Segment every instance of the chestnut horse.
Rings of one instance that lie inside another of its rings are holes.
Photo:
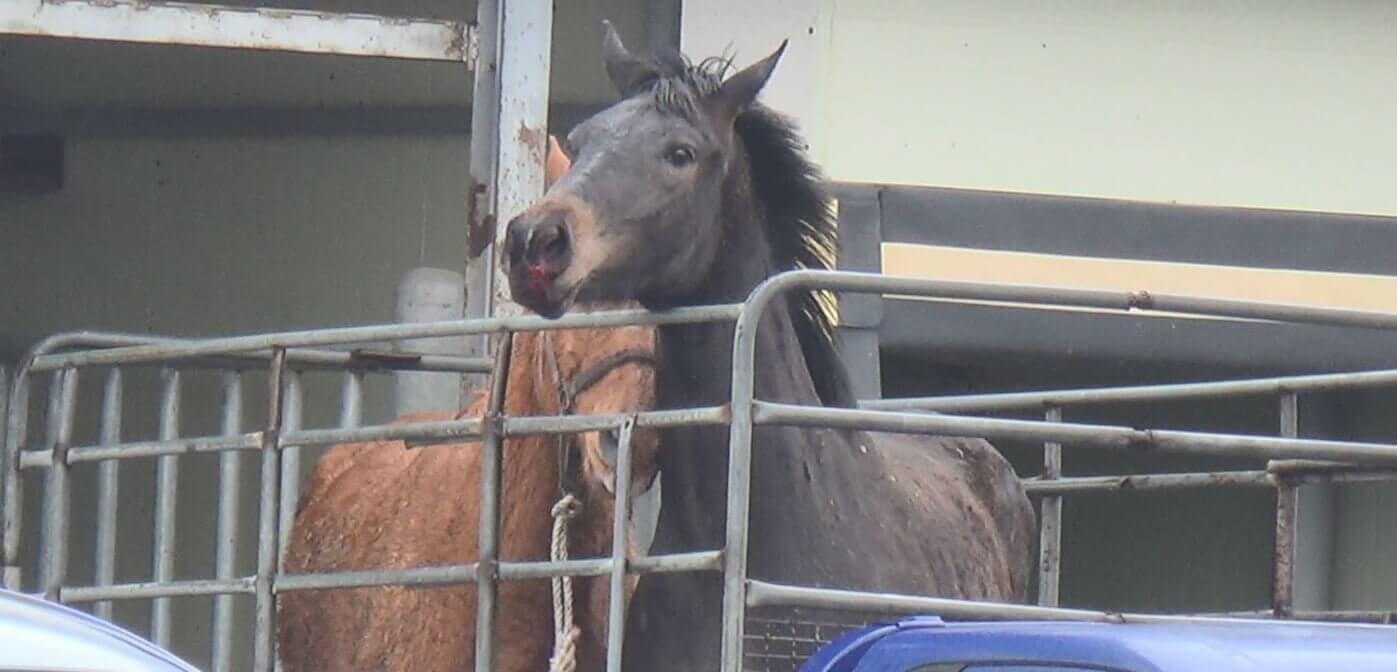
[[[481,458],[478,442],[407,448],[402,440],[335,445],[316,464],[297,514],[282,571],[300,573],[458,565],[477,560]],[[467,671],[474,665],[476,591],[472,584],[437,588],[387,587],[287,592],[279,598],[279,654],[287,672],[318,670]],[[628,327],[515,334],[504,409],[509,416],[636,412],[654,408],[654,329]],[[609,557],[613,543],[615,433],[531,437],[506,440],[503,454],[501,559],[509,562],[549,560],[554,505],[559,499],[561,451],[581,451],[574,493],[583,506],[570,525],[570,557]],[[509,581],[499,587],[497,669],[507,672],[547,670],[554,645],[552,592],[548,581]],[[574,577],[577,671],[604,669],[609,578]],[[639,428],[632,433],[634,497],[647,492],[655,482],[657,433]],[[443,420],[483,415],[486,395],[478,392],[471,405],[458,413],[409,415],[399,421]],[[555,179],[568,165],[550,138],[549,175]],[[636,584],[633,577],[627,582],[627,601]]]

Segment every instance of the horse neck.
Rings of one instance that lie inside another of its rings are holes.
[[[754,191],[747,163],[737,160],[724,185],[721,209],[720,252],[696,292],[681,302],[690,306],[742,302],[761,283],[777,273],[764,216],[765,209],[753,200]],[[725,403],[730,395],[733,335],[732,324],[667,325],[659,330],[663,371],[671,375],[662,376],[661,394],[669,393],[669,401],[711,404]],[[769,304],[758,327],[755,360],[759,369],[755,389],[757,396],[766,400],[810,404],[820,401],[797,335],[790,304],[783,295]]]
[[[539,332],[525,332],[514,335],[503,410],[508,417],[526,416],[557,415],[560,407],[556,390],[540,384],[539,379],[548,377],[539,375],[543,345]],[[511,448],[505,451],[504,468],[511,483],[535,484],[539,487],[527,486],[516,490],[520,496],[529,498],[528,508],[540,506],[546,510],[552,502],[534,504],[555,497],[558,478],[557,437],[551,435],[510,438]]]
[[[698,544],[708,548],[722,540],[722,516],[726,487],[727,451],[719,449],[727,443],[726,427],[679,428],[665,434],[661,457],[665,478],[662,518],[682,544]],[[730,401],[732,374],[733,329],[731,324],[668,325],[660,329],[659,400],[663,408],[717,405]],[[820,464],[810,464],[808,447],[817,443],[814,434],[802,428],[758,429],[756,437],[761,446],[753,452],[753,488],[783,492],[763,507],[772,516],[818,515],[824,504],[811,505],[820,495],[810,489],[810,473],[841,469],[850,450],[824,450]],[[738,197],[724,198],[725,231],[720,254],[698,294],[685,300],[695,305],[744,301],[755,287],[775,273],[770,244],[758,210]],[[808,405],[821,403],[794,326],[793,314],[787,301],[779,299],[769,303],[756,335],[754,396],[761,400]],[[824,432],[818,440],[821,445],[843,440],[847,435]],[[727,190],[727,194],[751,193],[750,189]]]

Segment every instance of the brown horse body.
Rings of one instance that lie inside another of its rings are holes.
[[[478,442],[407,449],[402,440],[335,445],[319,460],[308,483],[285,556],[283,572],[302,573],[465,565],[478,559],[479,500],[482,457]],[[470,670],[474,665],[476,590],[473,584],[431,588],[399,586],[291,592],[281,596],[278,623],[279,655],[288,672],[355,670],[431,672]],[[653,328],[604,329],[515,334],[503,409],[508,416],[634,412],[654,408],[653,367],[628,352],[654,356]],[[542,561],[550,558],[553,505],[560,499],[561,450],[581,450],[575,492],[583,507],[570,524],[569,555],[573,558],[610,556],[613,541],[613,473],[602,433],[576,437],[532,436],[505,441],[502,465],[500,558],[505,561]],[[547,580],[503,582],[499,594],[497,669],[507,672],[547,670],[554,642],[551,588]],[[577,671],[604,668],[609,588],[608,577],[574,578]],[[638,428],[632,436],[634,493],[647,491],[655,479],[656,433]],[[481,393],[460,413],[407,416],[399,422],[440,420],[483,415],[488,400]],[[550,178],[566,170],[566,161],[552,143],[549,161]],[[592,380],[564,410],[564,391],[581,377]],[[636,584],[631,577],[626,588],[627,601]]]
[[[477,560],[481,455],[478,442],[407,449],[402,440],[336,445],[321,458],[311,476],[286,554],[284,572],[299,573],[463,565]],[[474,660],[476,592],[473,584],[436,588],[388,587],[295,592],[282,595],[279,618],[280,655],[288,672],[316,670],[399,670],[421,672],[471,669]],[[531,436],[506,441],[502,467],[502,534],[500,556],[505,561],[549,560],[553,506],[559,497],[559,436]],[[498,670],[546,670],[554,638],[551,592],[548,581],[510,581],[500,584]],[[614,501],[605,484],[610,474],[593,435],[587,436],[577,494],[583,509],[571,523],[570,557],[604,557],[611,553]],[[549,377],[548,348],[539,334],[516,334],[514,364],[509,371],[505,410],[508,415],[551,415],[559,412],[558,391]],[[578,671],[604,667],[609,584],[606,577],[574,578],[578,627]],[[629,361],[616,366],[591,392],[579,396],[578,412],[641,411],[654,402],[651,368]],[[616,351],[618,346],[652,349],[652,330],[629,328],[603,331],[580,330],[555,334],[559,370],[577,372],[591,359]],[[654,435],[637,430],[633,440],[636,489],[641,491],[654,481]],[[412,416],[402,421],[444,420],[482,414],[485,397],[481,395],[462,413]]]

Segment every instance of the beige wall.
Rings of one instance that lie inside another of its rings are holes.
[[[1140,199],[1154,201],[1397,214],[1397,195],[1390,178],[1397,161],[1397,133],[1390,131],[1397,107],[1390,76],[1397,68],[1397,4],[1351,1],[1120,3],[1090,0],[1050,3],[895,0],[822,0],[833,25],[821,54],[824,160],[836,179]]]

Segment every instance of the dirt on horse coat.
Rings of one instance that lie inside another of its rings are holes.
[[[481,452],[477,442],[409,448],[400,440],[335,445],[319,460],[306,487],[284,559],[284,571],[291,574],[469,564],[477,559]],[[428,672],[470,670],[474,663],[476,595],[474,584],[441,587],[383,587],[289,592],[280,596],[278,626],[279,654],[288,672],[356,670]],[[654,407],[653,367],[637,354],[654,353],[653,328],[619,328],[515,334],[504,410],[508,416],[559,414],[561,383],[577,382],[579,375],[597,380],[575,396],[575,413],[640,412]],[[550,510],[559,497],[560,436],[535,436],[507,440],[503,448],[500,559],[508,562],[549,560],[552,520]],[[554,642],[551,588],[548,580],[502,582],[499,591],[497,669],[503,672],[546,671]],[[576,496],[583,502],[580,514],[571,523],[570,558],[607,557],[612,547],[614,435],[594,433],[564,438],[582,456]],[[577,647],[577,671],[604,669],[609,577],[574,578],[575,617],[581,632]],[[656,433],[638,428],[633,434],[633,493],[643,492],[655,481]],[[482,415],[487,404],[481,393],[462,412],[408,416],[399,422],[442,420]],[[556,156],[550,156],[550,172],[559,171]],[[636,581],[630,579],[626,594],[628,600]]]
[[[513,299],[546,318],[560,315],[576,300],[636,300],[651,308],[743,302],[760,283],[783,270],[832,268],[837,229],[823,175],[805,156],[804,143],[787,119],[755,101],[779,60],[782,50],[724,79],[730,63],[716,58],[693,64],[678,53],[643,59],[628,52],[608,25],[604,61],[620,100],[573,128],[566,143],[573,167],[539,201],[508,224],[506,242]],[[792,584],[1000,600],[1023,600],[1027,594],[1036,524],[1031,504],[1009,463],[988,443],[978,439],[909,436],[800,427],[759,426],[753,433],[748,568],[752,578]],[[755,397],[772,402],[850,407],[856,404],[837,349],[830,295],[796,290],[773,302],[756,331]],[[643,577],[629,612],[625,657],[628,670],[714,670],[718,663],[722,590],[715,574],[678,573]],[[710,549],[724,546],[727,460],[727,428],[690,427],[665,430],[660,460],[665,480],[654,553]],[[657,402],[664,409],[724,404],[731,398],[732,325],[661,326]]]

